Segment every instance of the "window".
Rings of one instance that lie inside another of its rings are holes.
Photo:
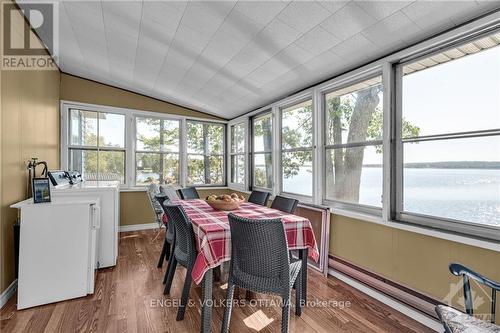
[[[187,183],[190,185],[199,185],[210,184],[225,185],[224,149],[225,135],[225,126],[220,124],[192,121],[187,121]]]
[[[382,188],[383,176],[382,167],[383,91],[380,75],[353,85],[324,94],[325,116],[325,191],[324,196],[327,201],[331,201],[377,207],[382,207]]]
[[[272,135],[272,112],[267,112],[267,113],[257,116],[252,120],[252,124],[253,166],[253,186],[259,188],[272,189],[273,184],[272,159],[272,148],[273,144]]]
[[[297,194],[307,196],[312,196],[313,186],[313,123],[312,100],[307,101],[285,108],[281,110],[281,163],[282,185],[282,192]]]
[[[485,37],[426,58],[399,66],[400,78],[402,82],[402,124],[398,124],[399,148],[402,152],[400,160],[398,176],[399,205],[397,209],[399,218],[405,221],[427,223],[432,219],[432,223],[455,231],[459,224],[478,225],[500,227],[500,48],[498,36]]]
[[[136,135],[135,166],[135,185],[140,186],[147,185],[152,183],[169,184],[180,184],[180,166],[179,162],[180,152],[179,144],[180,130],[180,121],[160,118],[144,117],[135,117]]]
[[[231,147],[230,151],[231,165],[231,183],[236,184],[244,185],[245,183],[245,123],[242,122],[231,126],[230,129],[230,137]]]
[[[76,109],[69,109],[69,116],[68,160],[69,170],[74,170],[80,172],[85,180],[96,181],[116,180],[125,183],[125,118],[123,115],[104,112],[91,111]]]

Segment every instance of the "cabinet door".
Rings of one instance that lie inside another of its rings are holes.
[[[28,205],[21,210],[18,294],[18,309],[84,296],[88,293],[89,251],[89,241],[91,226],[91,214],[90,203],[84,204],[71,204],[48,204]]]

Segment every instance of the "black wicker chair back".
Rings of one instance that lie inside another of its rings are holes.
[[[300,293],[302,289],[299,274],[301,267],[300,261],[290,264],[289,254],[284,227],[280,219],[254,220],[240,217],[230,213],[228,216],[230,225],[231,239],[231,258],[228,282],[227,303],[221,332],[228,332],[235,286],[239,286],[256,292],[280,295],[283,299],[281,332],[288,332],[290,299],[291,290],[294,284],[296,285],[296,314],[301,315]]]
[[[287,213],[291,213],[291,214],[295,213],[297,206],[299,202],[298,200],[281,196],[276,196],[273,201],[270,207]]]
[[[173,227],[168,227],[168,225],[165,225],[166,231],[165,237],[162,249],[158,263],[156,268],[161,268],[164,261],[170,257],[171,248],[173,243],[174,236],[173,231]],[[163,214],[164,212],[163,202],[169,202],[170,198],[165,193],[160,193],[155,195],[155,198],[161,207]]]
[[[155,196],[156,200],[157,199],[161,206],[165,214],[168,216],[167,212],[165,210],[164,204],[166,204],[170,203],[170,198],[165,194],[162,193]],[[174,228],[173,224],[170,224],[171,227],[167,227],[166,237],[169,242],[171,242],[173,241],[174,233]]]
[[[174,247],[173,254],[169,263],[166,274],[164,294],[169,294],[177,264],[178,263],[187,268],[180,304],[177,315],[176,320],[183,320],[186,308],[187,301],[192,281],[192,271],[197,254],[196,250],[195,237],[191,222],[180,205],[170,204],[164,203],[163,207],[167,215],[169,226],[174,225]]]
[[[287,294],[289,289],[289,257],[286,237],[283,225],[280,219],[260,220],[255,220],[243,218],[232,214],[228,215],[230,226],[232,246],[230,272],[230,278],[236,284],[246,289],[250,289],[257,292],[270,293],[281,295]]]
[[[175,243],[174,252],[177,262],[184,266],[187,266],[194,263],[197,254],[196,249],[194,232],[190,221],[186,215],[183,209],[180,205],[170,204],[164,204],[163,206],[168,217],[169,222],[174,226],[175,232]]]
[[[253,190],[255,191],[252,191],[249,197],[248,202],[254,203],[259,205],[266,206],[270,195],[270,193],[268,192]]]
[[[188,188],[183,188],[178,190],[179,197],[183,200],[194,199],[198,199],[200,198],[197,191],[195,187],[186,187]]]

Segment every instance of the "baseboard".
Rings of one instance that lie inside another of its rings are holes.
[[[4,306],[13,295],[17,289],[17,279],[15,279],[2,293],[0,296],[0,309]]]
[[[356,289],[400,312],[437,332],[443,332],[443,327],[440,322],[396,300],[380,292],[341,273],[330,268],[328,274],[342,281]]]
[[[154,229],[159,227],[158,223],[154,222],[153,223],[137,224],[132,225],[128,225],[120,226],[119,229],[120,232],[136,231],[143,230]]]

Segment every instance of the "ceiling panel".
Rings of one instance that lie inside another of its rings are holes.
[[[490,11],[500,8],[500,1],[248,1],[102,1],[60,1],[60,45],[59,64],[62,71],[183,105],[227,118],[232,118],[334,75],[344,72]],[[41,39],[49,37],[44,33]]]

